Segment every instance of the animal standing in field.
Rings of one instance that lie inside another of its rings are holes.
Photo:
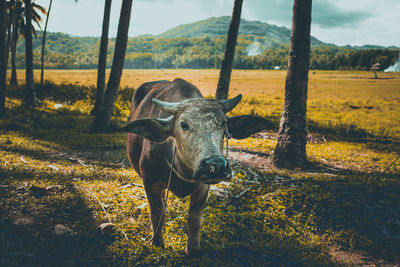
[[[133,95],[129,124],[124,129],[128,131],[127,144],[127,153],[132,166],[142,178],[150,208],[152,229],[153,233],[152,244],[158,246],[164,247],[162,232],[165,219],[164,196],[167,188],[180,198],[190,195],[190,204],[188,214],[188,238],[185,252],[189,255],[197,252],[201,249],[199,236],[204,206],[208,195],[209,185],[230,179],[231,171],[228,161],[223,154],[223,146],[224,136],[228,133],[234,138],[241,139],[245,138],[256,132],[273,126],[271,122],[263,118],[254,116],[245,116],[229,117],[224,114],[234,109],[241,99],[241,95],[229,100],[204,99],[198,88],[180,78],[173,81],[159,81],[142,84]]]

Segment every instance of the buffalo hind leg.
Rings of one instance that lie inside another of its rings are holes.
[[[200,251],[200,231],[202,222],[204,206],[207,198],[209,189],[209,185],[204,184],[198,187],[190,196],[190,204],[188,214],[188,238],[186,247],[185,251],[188,256],[192,256],[198,254]]]
[[[150,208],[151,222],[152,229],[153,235],[151,244],[155,246],[164,248],[164,240],[162,236],[163,229],[165,221],[165,208],[163,211],[163,206],[165,194],[165,189],[160,185],[156,183],[156,184],[145,185],[145,189]]]

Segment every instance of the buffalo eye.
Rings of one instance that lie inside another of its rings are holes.
[[[189,130],[189,125],[187,123],[183,122],[180,123],[180,124],[183,131],[185,131]]]

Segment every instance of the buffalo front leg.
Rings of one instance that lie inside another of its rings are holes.
[[[148,185],[145,184],[145,189],[150,208],[151,222],[152,229],[153,235],[151,244],[160,247],[164,248],[164,241],[162,235],[162,231],[164,226],[165,220],[165,213],[166,207],[163,209],[164,198],[165,194],[165,188],[158,184],[154,184]]]
[[[200,231],[202,222],[203,212],[209,189],[209,185],[203,184],[190,195],[190,204],[188,214],[188,238],[186,247],[185,251],[188,256],[194,255],[200,251]]]

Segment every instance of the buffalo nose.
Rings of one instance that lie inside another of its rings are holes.
[[[202,161],[201,165],[204,172],[211,178],[225,178],[227,175],[228,168],[229,169],[227,160],[224,157],[220,156],[213,156],[202,160]]]

